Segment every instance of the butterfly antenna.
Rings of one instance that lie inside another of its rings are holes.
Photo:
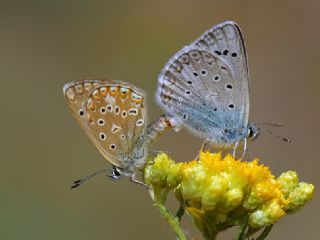
[[[259,123],[259,125],[269,126],[276,127],[282,127],[285,125],[281,123],[275,123],[261,122],[263,123]]]
[[[287,138],[277,135],[274,135],[272,131],[266,128],[262,127],[260,128],[270,135],[282,140],[283,141],[287,143],[291,143],[291,140]],[[277,128],[279,124],[271,124],[273,125],[267,124],[271,126],[277,126]],[[265,123],[264,125],[266,125]]]
[[[91,179],[102,173],[106,171],[108,169],[104,168],[106,169],[102,169],[91,174],[75,181],[74,180],[72,187],[71,185],[71,189],[75,188],[81,185]]]

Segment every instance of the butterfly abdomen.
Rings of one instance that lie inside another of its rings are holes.
[[[147,126],[147,128],[145,144],[149,146],[153,144],[156,140],[158,137],[171,128],[172,128],[172,126],[169,120],[166,115],[162,115],[156,119],[157,120]]]

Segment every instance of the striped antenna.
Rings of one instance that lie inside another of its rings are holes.
[[[89,175],[75,181],[74,180],[72,187],[71,185],[71,189],[76,188],[89,180],[104,172],[108,170],[108,168],[104,168]]]

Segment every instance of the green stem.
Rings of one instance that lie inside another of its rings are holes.
[[[270,225],[270,226],[265,227],[263,231],[260,235],[256,240],[264,240],[268,235],[271,231],[273,226],[274,225]]]
[[[248,225],[248,216],[245,216],[243,223],[241,225],[237,235],[236,240],[243,240],[245,235],[245,231]]]
[[[217,231],[216,225],[215,224],[211,225],[213,224],[210,224],[211,220],[207,225],[207,231],[209,235],[204,238],[207,240],[207,239],[210,240],[215,240],[217,236],[218,232]]]
[[[250,237],[260,230],[262,229],[258,228],[254,228],[248,227],[248,229],[246,233],[246,238],[249,239],[250,239]]]
[[[160,212],[164,218],[165,218],[176,234],[179,240],[187,240],[187,239],[182,229],[180,228],[178,218],[174,217],[162,203],[158,202],[156,202],[155,205],[160,211]]]
[[[151,188],[149,191],[151,196],[154,201],[154,206],[158,208],[163,217],[164,217],[171,227],[176,234],[179,240],[187,240],[185,235],[179,224],[179,219],[171,214],[171,213],[164,205],[168,195],[169,191],[169,189],[157,188]]]

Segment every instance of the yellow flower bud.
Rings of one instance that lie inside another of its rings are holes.
[[[199,164],[194,164],[194,162],[190,162],[192,163],[184,167],[184,168],[181,185],[181,190],[183,195],[186,200],[189,200],[193,202],[197,202],[201,201],[203,190],[207,184],[208,181],[210,181],[207,176],[206,172],[204,171],[203,170],[202,166],[197,165]]]
[[[241,205],[243,200],[244,194],[244,192],[239,188],[233,188],[228,191],[225,196],[225,202],[224,206],[228,213],[229,212],[233,210],[237,207]]]
[[[170,188],[174,188],[178,186],[178,184],[180,184],[182,176],[181,175],[181,171],[183,164],[184,163],[178,163],[176,164],[172,164],[169,169],[167,175],[167,186]]]
[[[207,211],[215,209],[219,201],[221,201],[221,197],[224,195],[227,190],[228,184],[221,176],[213,176],[205,187],[202,192],[201,205],[204,210]]]
[[[314,192],[314,185],[302,182],[300,183],[299,183],[295,189],[290,193],[288,198],[289,204],[286,208],[286,211],[290,213],[292,213],[298,210],[302,207],[309,201],[312,199]]]
[[[161,187],[166,187],[167,173],[170,168],[172,164],[174,164],[173,160],[170,159],[167,154],[161,153],[155,159],[153,164],[151,165],[147,165],[145,168],[144,178],[147,184],[154,186]]]
[[[297,186],[298,182],[298,177],[296,172],[292,171],[288,171],[288,172],[283,173],[279,176],[278,180],[281,185],[281,189],[283,193],[287,196],[289,195],[291,191],[293,191],[296,186]]]
[[[274,199],[256,210],[251,214],[250,213],[249,221],[249,225],[253,228],[259,228],[270,225],[274,223],[286,213],[282,210],[282,205],[276,200],[278,199]]]

